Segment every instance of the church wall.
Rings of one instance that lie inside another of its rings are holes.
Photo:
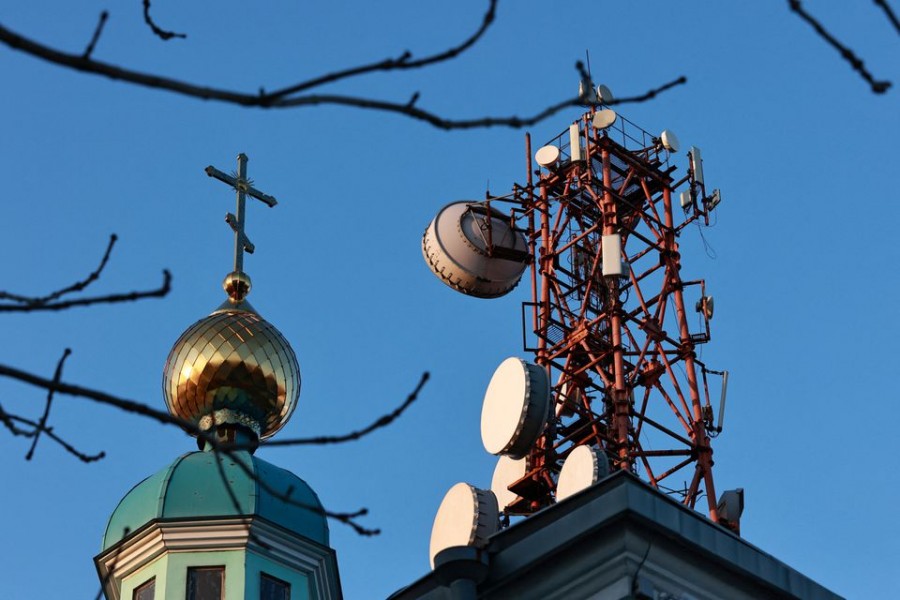
[[[307,575],[285,567],[254,552],[247,552],[245,565],[246,581],[246,599],[260,598],[260,578],[261,572],[291,584],[290,596],[291,600],[308,600],[319,597],[314,588],[314,584]]]
[[[168,555],[163,555],[150,563],[123,579],[121,586],[120,598],[129,599],[133,597],[133,591],[152,578],[155,578],[155,589],[158,590],[157,596],[161,596],[161,590],[166,590],[168,562]]]

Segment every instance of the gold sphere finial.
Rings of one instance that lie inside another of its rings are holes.
[[[165,399],[170,413],[195,425],[203,432],[217,433],[221,428],[240,427],[255,438],[266,439],[284,426],[295,409],[299,395],[301,379],[296,357],[290,345],[278,330],[263,318],[245,301],[236,306],[226,302],[220,308],[187,329],[173,346],[165,365],[163,381]]]
[[[223,282],[223,288],[228,295],[230,304],[239,304],[245,300],[251,289],[252,285],[250,277],[246,273],[239,271],[233,271],[226,276]]]

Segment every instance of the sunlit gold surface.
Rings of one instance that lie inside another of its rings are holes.
[[[228,274],[223,281],[223,288],[226,292],[233,303],[237,303],[243,301],[249,293],[252,285],[250,278],[247,274],[239,271],[235,271]]]
[[[225,308],[217,311],[188,328],[175,344],[167,359],[164,371],[164,393],[169,411],[176,416],[196,424],[205,416],[212,416],[214,420],[224,418],[231,420],[235,414],[243,421],[258,425],[260,437],[270,437],[283,426],[295,408],[300,388],[300,372],[293,350],[277,329],[251,310],[237,310]]]

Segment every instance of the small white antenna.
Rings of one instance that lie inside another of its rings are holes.
[[[719,412],[718,415],[718,422],[716,428],[718,432],[722,431],[724,419],[726,401],[729,372],[725,369],[722,373],[722,378],[723,378],[721,391]]]
[[[704,180],[702,162],[701,153],[699,148],[693,145],[688,152],[690,165],[693,175],[694,182],[702,187],[704,184]]]
[[[552,145],[543,146],[536,152],[535,157],[536,162],[543,167],[548,168],[554,165],[558,162],[560,155],[560,151],[558,147],[551,144]]]
[[[592,119],[592,124],[595,129],[600,130],[606,129],[613,125],[617,119],[617,113],[610,109],[603,109],[596,112]]]
[[[597,96],[592,84],[590,82],[580,81],[579,84],[579,96],[584,104],[589,105],[595,105],[598,101]]]
[[[707,295],[698,300],[695,306],[696,312],[703,314],[706,320],[708,321],[712,319],[714,312],[714,297]]]
[[[610,234],[608,235],[603,235],[601,239],[602,253],[602,272],[604,276],[621,276],[623,273],[622,265],[621,238],[620,234]]]
[[[670,130],[666,129],[661,132],[659,140],[663,148],[673,153],[677,153],[680,147],[680,143],[676,135]]]
[[[733,522],[739,522],[741,516],[744,509],[744,488],[738,488],[733,490],[726,490],[720,497],[717,504],[717,508],[720,518]]]
[[[578,124],[575,123],[569,126],[570,150],[570,157],[571,161],[576,162],[582,160],[581,143],[580,129]]]
[[[610,90],[606,85],[601,84],[596,87],[596,93],[601,103],[608,104],[614,100],[614,96]]]

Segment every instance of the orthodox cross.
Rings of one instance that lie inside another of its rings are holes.
[[[227,184],[237,191],[237,215],[227,212],[226,221],[234,232],[235,238],[234,263],[234,272],[243,273],[243,251],[253,254],[255,247],[245,234],[245,200],[248,195],[261,201],[271,208],[278,204],[275,198],[263,193],[251,186],[247,176],[247,167],[248,157],[242,153],[237,156],[238,164],[237,178],[230,176],[211,166],[206,167],[205,171],[209,177],[213,177]]]

